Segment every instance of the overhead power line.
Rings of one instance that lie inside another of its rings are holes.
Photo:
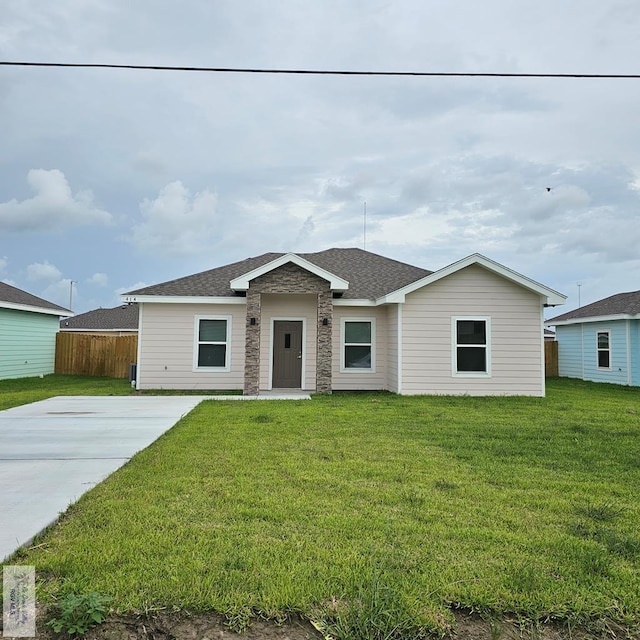
[[[24,61],[0,61],[0,66],[75,68],[108,69],[118,69],[164,71],[219,73],[246,74],[317,75],[344,76],[380,76],[403,77],[468,77],[527,78],[565,78],[588,79],[640,79],[640,74],[599,74],[577,73],[519,73],[485,72],[388,71],[296,69],[255,68],[212,67],[159,65],[110,64],[92,63],[29,62]]]

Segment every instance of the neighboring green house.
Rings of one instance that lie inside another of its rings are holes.
[[[73,316],[71,311],[0,281],[0,379],[40,376],[54,373],[56,334],[59,329],[60,316]]]
[[[590,381],[612,383],[633,386],[640,386],[640,290],[614,295],[550,319],[544,323],[548,326],[555,326],[558,345],[558,367],[560,377],[578,378]]]

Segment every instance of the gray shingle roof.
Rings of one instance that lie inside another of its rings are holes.
[[[568,320],[606,316],[619,315],[635,315],[640,314],[640,291],[620,293],[581,307],[550,319],[546,321],[547,323],[560,322]]]
[[[41,309],[59,310],[61,316],[72,313],[67,309],[24,291],[6,283],[0,281],[0,307],[2,302]]]
[[[99,330],[103,331],[116,330],[138,330],[138,304],[125,305],[127,304],[112,308],[101,308],[80,314],[72,318],[65,319],[60,322],[60,329],[90,330],[94,331]]]
[[[296,253],[301,257],[319,267],[349,281],[349,289],[341,296],[346,299],[375,299],[399,289],[432,273],[433,272],[356,248],[334,248],[314,253]],[[280,253],[266,253],[259,256],[192,275],[129,292],[128,295],[189,296],[233,296],[234,292],[230,288],[229,284],[231,280],[268,263],[286,254]]]

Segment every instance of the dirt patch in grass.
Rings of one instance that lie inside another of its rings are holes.
[[[529,621],[519,621],[511,619],[485,619],[477,615],[460,612],[455,612],[456,627],[450,637],[460,640],[606,640],[632,640],[640,637],[637,633],[616,624],[608,624],[600,623],[590,630],[553,623],[533,623]]]
[[[83,637],[87,640],[323,640],[323,635],[304,619],[294,617],[281,624],[269,620],[253,619],[247,629],[242,634],[231,630],[225,622],[224,617],[213,614],[190,614],[183,612],[158,612],[148,615],[115,616],[89,631]],[[455,611],[455,628],[442,638],[449,640],[567,640],[638,640],[640,636],[637,632],[614,625],[600,625],[597,629],[571,628],[551,623],[536,624],[508,619],[488,620],[476,615]],[[39,622],[37,637],[41,640],[57,640],[64,635],[54,634]]]
[[[321,640],[323,636],[307,621],[299,618],[291,618],[281,625],[269,620],[252,619],[250,624],[244,632],[238,633],[230,629],[226,623],[224,617],[212,613],[204,614],[191,614],[183,612],[157,612],[147,615],[135,615],[113,616],[100,625],[89,630],[83,637],[87,640],[249,640]],[[41,640],[56,640],[69,637],[64,634],[55,634],[45,626],[44,621],[38,621],[38,630],[37,637]]]

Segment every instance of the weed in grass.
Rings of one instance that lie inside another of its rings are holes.
[[[250,568],[247,560],[237,557],[232,557],[225,560],[223,564],[226,571],[234,571],[241,572],[246,571]]]
[[[225,615],[226,619],[226,625],[233,631],[237,633],[243,633],[248,627],[253,613],[250,607],[240,605],[238,606],[233,606],[229,609],[227,611]]]
[[[605,502],[599,504],[589,503],[582,505],[577,505],[575,509],[577,513],[596,521],[601,522],[611,522],[616,520],[623,514],[624,509],[614,503]]]
[[[91,592],[86,594],[69,593],[61,599],[57,607],[59,614],[46,624],[57,633],[64,632],[70,636],[75,635],[83,635],[92,627],[103,622],[106,617],[108,610],[107,605],[112,598]]]
[[[420,508],[425,505],[426,500],[424,496],[415,488],[411,488],[403,491],[401,497],[402,501],[408,505],[413,508]]]
[[[588,432],[588,428],[583,425],[577,424],[570,426],[570,430],[574,433],[578,433],[583,434]]]
[[[582,521],[578,521],[571,524],[568,528],[569,533],[574,536],[583,539],[591,539],[591,529],[586,523]]]
[[[569,532],[576,537],[586,540],[591,540],[600,543],[610,552],[623,557],[631,561],[637,559],[640,555],[640,538],[619,532],[609,527],[597,525],[593,525],[580,521],[572,524],[569,528]]]
[[[497,619],[493,616],[491,616],[488,621],[489,623],[491,640],[499,640],[503,633],[502,625],[501,621]]]
[[[594,532],[593,539],[601,543],[611,552],[622,556],[629,560],[636,560],[640,554],[640,538],[626,535],[622,535],[613,529],[606,527],[597,527]]]
[[[458,488],[458,485],[449,481],[443,479],[441,480],[437,480],[433,483],[435,488],[441,491],[451,491]]]
[[[527,619],[519,619],[518,626],[520,636],[529,640],[542,640],[544,633],[541,623],[538,621]]]
[[[429,634],[429,629],[418,619],[412,607],[408,606],[400,592],[390,585],[386,584],[382,573],[374,572],[369,582],[360,585],[352,598],[340,600],[333,598],[331,607],[326,610],[322,620],[315,624],[327,639],[336,640],[401,640],[405,638],[426,638]]]
[[[274,422],[274,417],[270,415],[264,414],[260,414],[255,416],[254,415],[251,419],[251,420],[256,423],[262,424]]]

